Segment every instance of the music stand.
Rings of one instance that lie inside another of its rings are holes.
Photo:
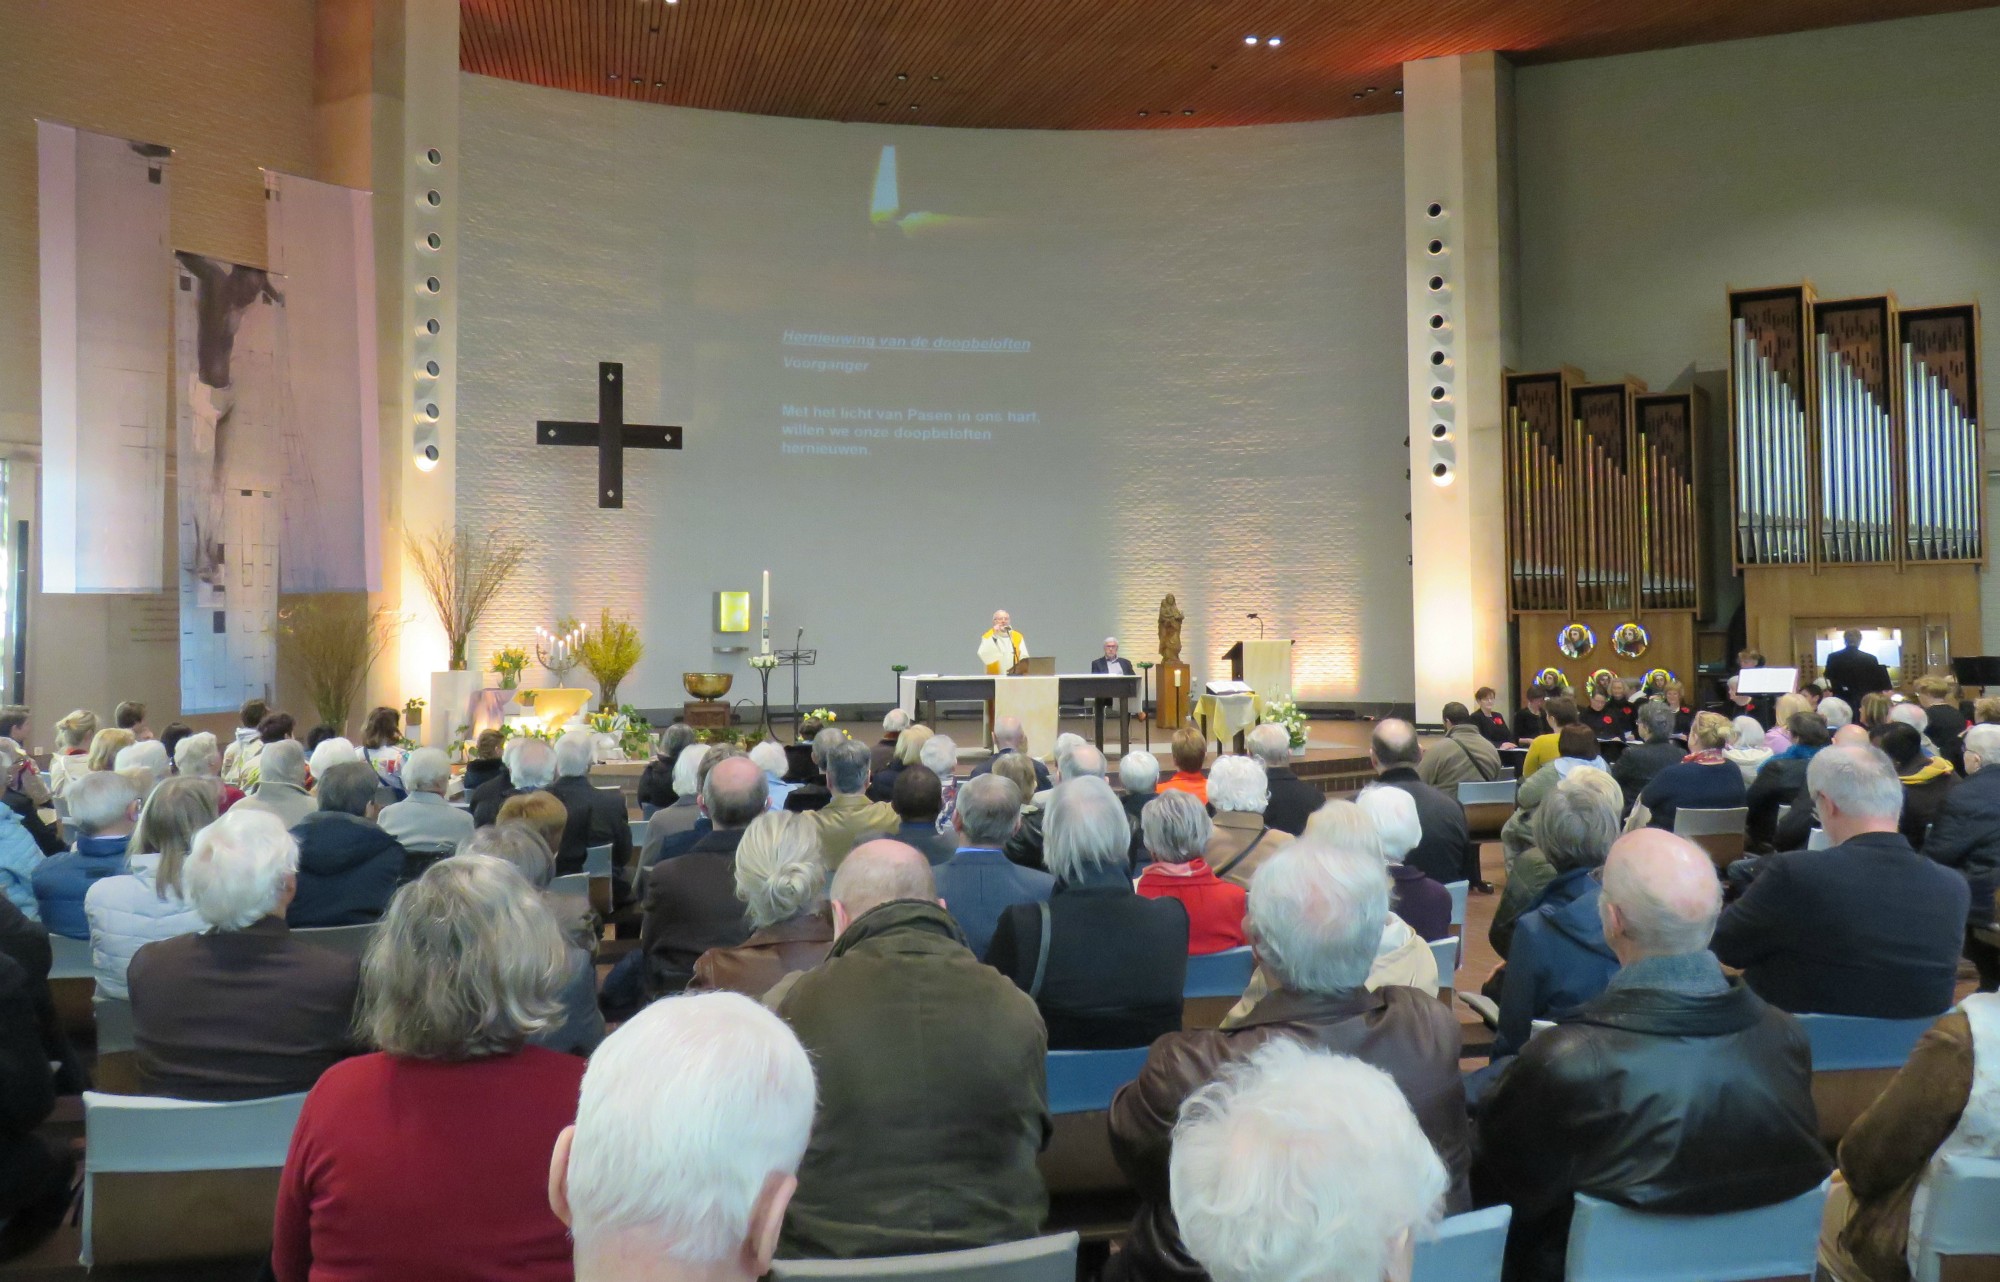
[[[800,724],[799,702],[800,686],[799,667],[816,665],[817,649],[792,649],[775,651],[776,662],[781,666],[790,666],[793,670],[792,715],[795,738]]]

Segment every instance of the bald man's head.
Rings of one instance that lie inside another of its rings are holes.
[[[901,900],[939,901],[929,861],[916,848],[899,841],[880,839],[857,845],[839,865],[828,893],[835,907],[837,933],[845,932],[846,925],[885,903]]]
[[[1378,769],[1388,769],[1396,766],[1417,764],[1421,757],[1421,751],[1414,727],[1405,721],[1393,718],[1385,718],[1377,724],[1371,736],[1371,754]]]
[[[1680,955],[1702,951],[1708,946],[1721,908],[1721,887],[1709,854],[1684,838],[1658,829],[1639,829],[1614,841],[1605,866],[1600,905],[1606,940],[1624,965],[1644,957]]]
[[[1867,729],[1857,723],[1849,723],[1835,731],[1831,739],[1831,746],[1836,748],[1857,747],[1871,747]]]
[[[992,737],[996,749],[1011,749],[1017,751],[1027,751],[1027,738],[1024,726],[1018,717],[1002,716],[993,722]]]
[[[701,784],[701,806],[716,829],[736,829],[745,827],[767,808],[768,786],[764,770],[747,756],[737,755],[716,761]]]

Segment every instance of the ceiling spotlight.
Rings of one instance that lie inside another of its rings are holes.
[[[1379,92],[1379,87],[1375,86],[1369,86],[1364,89],[1364,93],[1371,95]]]
[[[913,112],[920,109],[920,104],[911,103],[908,109]]]
[[[617,72],[608,73],[608,78],[612,81],[616,81],[620,78]]]
[[[1137,113],[1138,117],[1145,118],[1149,116],[1149,112],[1145,109],[1140,109]]]
[[[1259,43],[1259,38],[1254,35],[1246,35],[1244,41],[1246,45],[1254,46]]]
[[[900,82],[908,80],[908,75],[905,71],[896,73],[894,79]]]
[[[929,78],[933,82],[941,82],[943,79],[943,75],[936,73],[932,73]]]
[[[1282,42],[1282,38],[1277,36],[1268,37],[1265,43],[1270,47],[1276,47],[1280,46]]]
[[[1195,109],[1189,108],[1183,109],[1182,114],[1185,116],[1191,116],[1195,114]]]
[[[1354,99],[1359,100],[1365,98],[1365,92],[1357,90],[1351,95]]]
[[[1400,87],[1393,90],[1394,96],[1403,96],[1404,90]]]

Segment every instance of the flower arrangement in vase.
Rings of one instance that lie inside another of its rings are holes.
[[[518,687],[520,675],[528,663],[528,654],[519,646],[509,646],[496,651],[491,657],[489,669],[501,677],[501,689],[512,690]]]
[[[1283,726],[1288,731],[1290,746],[1296,751],[1306,746],[1306,715],[1291,698],[1279,698],[1265,705],[1261,719],[1263,723]]]

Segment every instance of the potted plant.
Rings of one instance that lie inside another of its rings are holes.
[[[1288,732],[1293,757],[1303,755],[1306,743],[1306,716],[1291,698],[1282,698],[1265,705],[1261,719],[1264,723],[1283,726]]]
[[[450,671],[466,671],[469,636],[505,586],[516,575],[528,551],[526,542],[494,529],[483,533],[440,527],[425,534],[408,534],[405,547],[450,643]]]
[[[520,675],[528,663],[528,654],[519,646],[508,646],[496,651],[491,657],[489,670],[500,676],[502,690],[512,690],[518,687]]]
[[[369,611],[365,597],[359,594],[314,594],[296,597],[279,612],[280,648],[288,667],[300,676],[321,723],[344,729],[370,668],[392,641],[401,623],[400,616],[385,608]]]
[[[414,697],[407,700],[404,706],[404,721],[406,726],[413,731],[421,728],[423,713],[427,703],[424,699]]]
[[[605,607],[595,628],[587,632],[577,646],[580,663],[600,685],[602,709],[617,708],[617,687],[637,664],[645,651],[636,627],[629,619],[615,616]]]

